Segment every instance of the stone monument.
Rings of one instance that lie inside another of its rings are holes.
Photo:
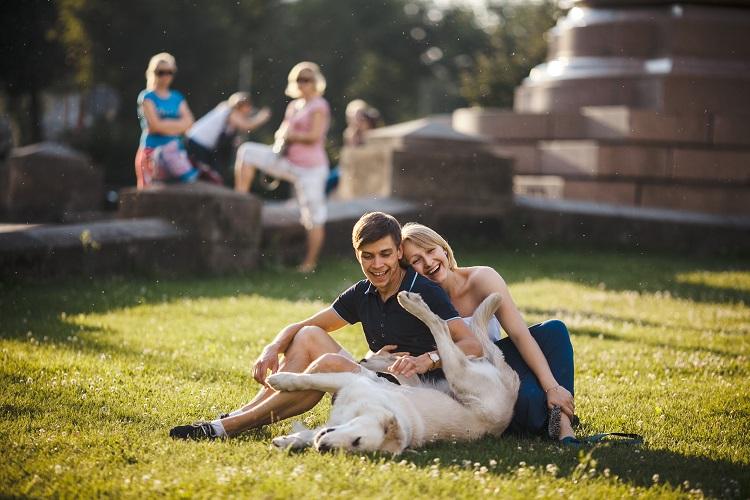
[[[472,108],[455,110],[452,124],[457,131],[492,139],[494,151],[511,156],[516,160],[515,190],[521,194],[631,206],[730,215],[750,215],[750,129],[746,125],[750,116],[750,2],[737,0],[672,2],[652,0],[579,0],[549,33],[548,61],[534,68],[516,92],[514,111]]]

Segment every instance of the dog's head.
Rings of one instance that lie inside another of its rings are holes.
[[[384,412],[361,415],[340,426],[325,428],[319,431],[314,440],[314,446],[319,451],[329,451],[337,449],[356,452],[369,452],[380,451],[398,455],[409,445],[410,439],[406,431],[393,414],[384,410]]]

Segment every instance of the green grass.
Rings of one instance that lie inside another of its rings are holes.
[[[493,494],[514,497],[658,497],[705,496],[750,497],[750,266],[743,263],[577,251],[516,252],[487,248],[458,250],[464,264],[491,264],[505,277],[529,324],[556,316],[568,323],[576,355],[576,402],[584,433],[625,430],[646,436],[644,447],[599,447],[581,454],[535,438],[487,438],[474,443],[440,443],[399,457],[304,453],[286,454],[269,449],[270,438],[290,429],[287,423],[276,424],[223,443],[174,442],[166,436],[172,425],[214,416],[247,400],[258,390],[248,371],[261,348],[286,323],[315,312],[361,275],[354,261],[329,260],[314,277],[306,278],[287,270],[266,270],[244,277],[170,280],[138,279],[76,280],[56,284],[0,285],[0,453],[0,496],[174,496],[274,498],[279,497],[477,497]],[[358,327],[348,327],[337,336],[357,356],[367,350]],[[303,418],[309,425],[323,423],[329,409],[329,397]]]

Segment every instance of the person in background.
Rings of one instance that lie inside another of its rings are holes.
[[[348,104],[345,113],[346,117],[347,127],[344,132],[343,137],[345,146],[354,147],[364,144],[365,140],[364,133],[380,126],[381,118],[378,110],[370,106],[363,99],[355,99]]]
[[[146,87],[138,96],[138,115],[142,130],[139,146],[135,160],[135,170],[138,189],[143,189],[152,183],[156,170],[154,159],[154,149],[166,146],[175,141],[177,150],[185,150],[181,137],[194,124],[194,117],[182,93],[170,88],[177,69],[175,58],[169,53],[163,52],[153,56],[150,60],[146,72]],[[186,169],[177,180],[186,181],[194,180],[197,174],[195,169]]]
[[[205,115],[196,121],[186,134],[188,154],[193,163],[201,163],[218,172],[225,173],[227,165],[225,150],[232,147],[234,138],[241,133],[249,133],[267,122],[271,115],[269,108],[263,108],[254,114],[249,94],[245,92],[236,92]]]
[[[325,237],[324,226],[327,216],[325,188],[329,170],[329,162],[324,146],[330,123],[330,106],[323,97],[326,81],[317,64],[310,62],[301,62],[294,66],[289,73],[286,94],[294,99],[287,107],[284,119],[276,133],[276,145],[272,146],[250,142],[243,143],[238,150],[235,165],[235,190],[244,193],[249,191],[257,168],[273,176],[293,183],[300,208],[301,222],[307,232],[306,255],[298,270],[305,273],[314,272]]]

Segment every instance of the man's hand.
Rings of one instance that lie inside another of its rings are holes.
[[[253,370],[253,376],[256,381],[261,384],[267,386],[266,381],[269,369],[271,373],[276,373],[279,367],[279,349],[272,344],[269,344],[263,351],[254,363]]]
[[[376,356],[390,354],[397,356],[403,356],[410,354],[407,352],[393,352],[399,347],[396,345],[386,345],[378,351],[372,354]]]
[[[388,368],[389,372],[398,375],[402,375],[406,377],[410,377],[414,375],[425,373],[432,367],[433,363],[428,354],[424,354],[416,357],[409,355],[401,356]]]

